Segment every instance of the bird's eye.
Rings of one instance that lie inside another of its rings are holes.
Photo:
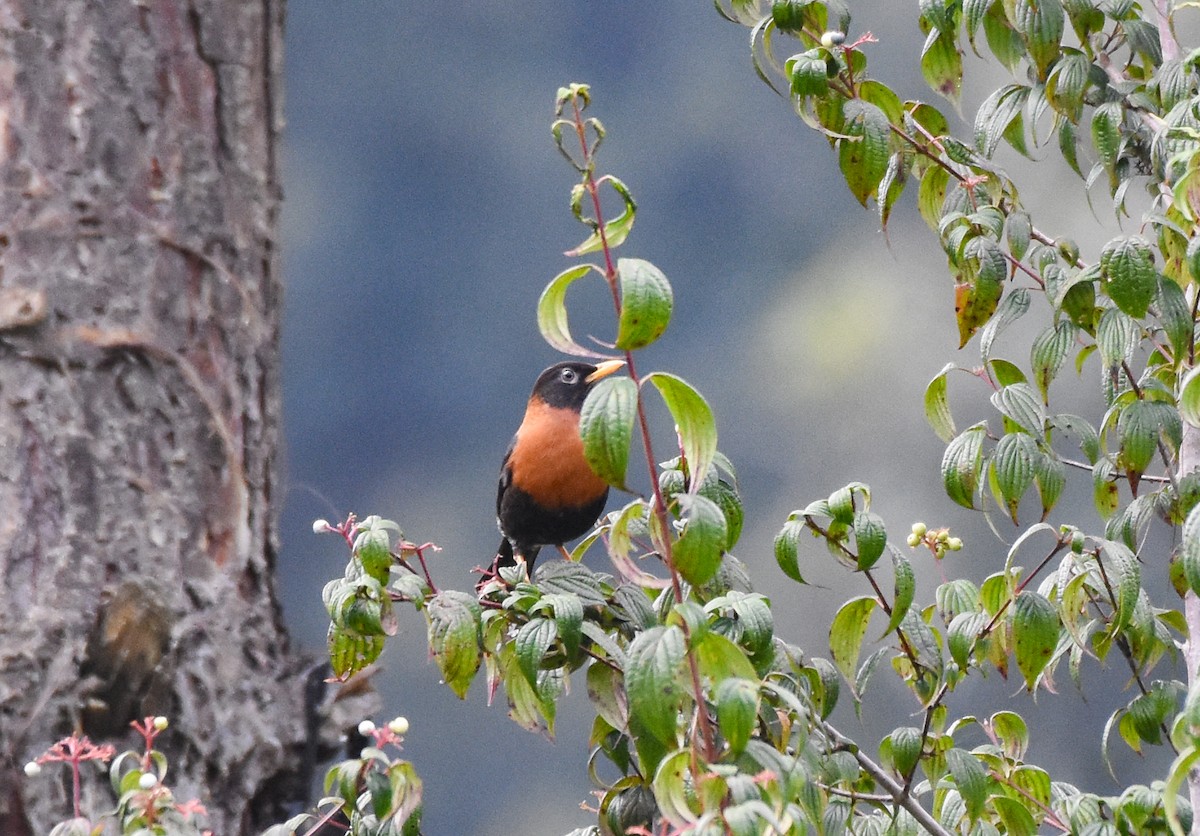
[[[563,368],[560,373],[560,380],[565,383],[569,384],[573,384],[577,382],[579,378],[578,372],[571,368]]]

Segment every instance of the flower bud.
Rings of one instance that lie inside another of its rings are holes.
[[[912,534],[916,536],[919,539],[924,537],[928,530],[926,524],[919,521],[912,524]]]
[[[35,761],[30,761],[25,764],[23,768],[25,775],[31,778],[36,777],[41,774],[42,768],[40,764]]]
[[[141,789],[148,790],[154,787],[158,784],[158,778],[154,773],[146,772],[139,777],[138,784]]]
[[[369,736],[376,730],[376,724],[367,718],[359,723],[357,729],[360,735],[365,736],[363,737]]]
[[[388,727],[391,732],[399,736],[406,734],[409,729],[409,721],[404,716],[398,716],[389,722]]]

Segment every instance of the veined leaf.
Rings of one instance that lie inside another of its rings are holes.
[[[1177,368],[1189,355],[1193,347],[1193,333],[1194,325],[1186,297],[1178,284],[1170,279],[1159,279],[1157,301],[1158,317],[1172,349],[1173,365]]]
[[[1070,320],[1062,319],[1052,324],[1035,339],[1031,351],[1031,367],[1044,404],[1048,404],[1048,392],[1049,386],[1060,370],[1077,338],[1078,328]]]
[[[870,569],[883,553],[887,540],[884,523],[881,517],[869,511],[862,511],[854,515],[852,526],[854,532],[857,549],[857,563],[860,570]]]
[[[834,663],[847,681],[853,684],[858,659],[871,615],[878,605],[875,598],[868,596],[860,596],[847,601],[839,610],[833,619],[830,630],[830,648]]]
[[[608,377],[599,380],[588,394],[580,413],[580,431],[584,447],[584,455],[591,469],[610,485],[623,489],[637,407],[638,390],[636,384],[627,377]]]
[[[968,818],[972,821],[977,820],[982,814],[988,799],[988,773],[982,763],[973,755],[959,748],[951,748],[945,753],[947,765],[966,807]]]
[[[633,258],[620,258],[617,263],[621,300],[621,310],[615,347],[624,350],[636,350],[651,344],[665,331],[669,323],[673,306],[673,293],[667,278],[657,267],[645,260]]]
[[[1024,381],[1005,386],[991,396],[991,402],[1005,417],[1022,430],[1033,435],[1040,437],[1044,430],[1046,416],[1040,400],[1031,386]]]
[[[949,362],[930,382],[926,388],[924,397],[925,415],[928,422],[939,438],[944,442],[950,442],[954,437],[956,432],[947,397],[947,373],[956,368],[955,364]]]
[[[924,78],[931,88],[952,102],[957,103],[961,94],[963,69],[962,56],[955,39],[953,29],[945,31],[935,28],[930,30],[929,34],[922,49],[920,65]]]
[[[969,509],[974,509],[974,498],[982,466],[982,446],[986,431],[986,422],[982,422],[967,429],[952,441],[947,447],[943,457],[941,468],[944,486],[948,496],[957,503]]]
[[[544,339],[555,349],[569,355],[588,357],[595,356],[595,351],[585,348],[574,341],[570,333],[565,298],[567,290],[572,283],[586,275],[591,270],[601,271],[594,264],[583,264],[563,271],[550,282],[544,290],[538,302],[537,313],[538,325]]]
[[[625,668],[625,681],[631,725],[636,734],[647,734],[664,746],[673,747],[676,741],[679,712],[683,704],[684,694],[680,681],[685,655],[685,642],[682,630],[676,626],[662,627],[656,626],[639,633],[629,645]]]
[[[799,552],[798,548],[800,536],[805,530],[804,519],[794,518],[789,519],[774,540],[774,551],[777,562],[785,574],[794,581],[802,584],[806,583],[799,569]]]
[[[1149,245],[1140,235],[1116,238],[1104,247],[1100,259],[1102,287],[1122,311],[1135,319],[1143,318],[1157,291],[1158,281]]]
[[[429,600],[425,609],[428,631],[428,644],[446,683],[460,699],[464,697],[481,662],[480,625],[481,608],[478,601],[472,596],[456,590],[444,590]]]
[[[1017,523],[1017,511],[1020,500],[1033,482],[1035,474],[1035,461],[1041,454],[1031,436],[1025,433],[1008,433],[1000,439],[990,460],[991,473],[993,480],[993,488],[1007,513]]]
[[[698,491],[715,456],[717,445],[717,432],[715,420],[711,410],[704,398],[683,379],[664,372],[652,372],[643,377],[643,381],[652,383],[663,398],[675,422],[686,462],[691,473],[689,489],[692,494]]]
[[[1024,288],[1015,288],[1006,295],[999,304],[995,313],[983,328],[980,340],[981,358],[985,364],[989,359],[993,342],[1000,333],[1028,311],[1030,304],[1030,297],[1028,291]]]
[[[1039,79],[1045,79],[1048,68],[1058,58],[1065,22],[1061,0],[1015,0],[1014,22],[1017,30],[1023,38],[1030,56],[1038,72]]]
[[[720,565],[721,556],[726,546],[727,528],[725,517],[719,506],[708,498],[698,494],[681,494],[677,499],[682,511],[683,530],[672,547],[672,559],[675,567],[686,581],[696,586],[706,583],[715,575]]]
[[[852,194],[865,207],[868,198],[876,193],[877,188],[887,169],[889,154],[889,139],[890,129],[887,117],[877,105],[857,99],[847,101],[843,106],[846,119],[844,130],[845,137],[838,140],[840,169]]]
[[[974,136],[977,149],[987,158],[992,157],[1000,141],[1013,123],[1022,117],[1022,111],[1029,96],[1030,88],[1024,85],[1008,84],[993,92],[983,103],[977,112],[974,128]]]
[[[1013,622],[1013,636],[1017,666],[1024,678],[1027,688],[1032,690],[1038,677],[1049,662],[1057,644],[1060,624],[1056,609],[1045,597],[1026,588],[1015,599]]]

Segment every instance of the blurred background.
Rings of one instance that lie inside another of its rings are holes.
[[[751,69],[747,29],[723,21],[706,2],[603,3],[572,0],[456,3],[290,2],[286,53],[284,378],[287,486],[279,580],[295,641],[315,655],[323,653],[326,624],[320,588],[345,567],[340,540],[310,534],[313,519],[376,513],[399,521],[409,539],[441,545],[432,569],[439,585],[468,589],[495,549],[494,496],[500,461],[537,372],[559,359],[536,331],[535,303],[547,281],[574,262],[561,254],[586,236],[567,208],[576,176],[557,153],[549,132],[556,89],[573,81],[592,85],[594,115],[609,129],[598,169],[624,179],[640,205],[635,229],[619,254],[649,259],[668,275],[677,296],[672,327],[639,364],[680,374],[707,396],[720,424],[720,446],[737,467],[747,518],[737,552],[772,602],[779,634],[813,654],[827,655],[828,624],[841,601],[869,590],[813,543],[803,588],[786,579],[775,564],[770,544],[789,512],[853,480],[867,481],[894,540],[903,540],[913,520],[952,526],[968,545],[942,567],[914,552],[919,601],[929,602],[942,573],[979,580],[1000,569],[1017,529],[999,519],[1000,540],[981,516],[953,506],[940,490],[941,443],[923,422],[922,389],[947,361],[978,365],[978,340],[957,353],[951,283],[938,242],[918,218],[910,188],[885,234],[842,184],[833,153]],[[405,750],[425,781],[426,833],[557,835],[595,821],[585,763],[590,716],[581,676],[560,711],[556,741],[523,732],[507,719],[503,695],[489,708],[480,678],[462,703],[439,683],[419,615],[401,608],[401,634],[387,645],[377,683],[387,702],[379,720],[403,713],[412,721]],[[1013,679],[970,684],[950,700],[951,711],[986,716],[1000,707],[1038,714],[1047,730],[1035,736],[1030,758],[1055,770],[1054,777],[1103,794],[1163,776],[1168,758],[1159,752],[1140,762],[1112,743],[1120,786],[1100,766],[1101,735],[1108,714],[1131,698],[1121,659],[1084,665],[1085,706],[1062,668],[1058,695],[1041,693],[1036,704]],[[1005,157],[1041,227],[1077,238],[1087,259],[1115,228],[1102,193],[1092,214],[1081,182],[1062,165],[1052,143],[1047,171]],[[917,3],[858,0],[849,38],[870,30],[881,42],[868,47],[869,71],[906,97],[930,100],[954,114],[919,78]],[[871,747],[893,727],[915,723],[916,701],[892,682],[884,664],[860,722],[846,705],[837,717],[845,730]],[[574,286],[569,297],[574,334],[612,335],[611,307],[598,280]],[[1080,383],[1066,370],[1051,407],[1098,418],[1094,360]],[[995,68],[969,57],[960,135],[968,136],[977,104],[1002,79]],[[966,374],[951,379],[951,397],[960,428],[990,416],[984,391]],[[1072,473],[1073,492],[1050,520],[1103,530],[1088,500],[1090,478]],[[995,352],[1027,366],[1029,338],[1049,321],[1040,301]]]

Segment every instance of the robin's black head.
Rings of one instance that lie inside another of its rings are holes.
[[[597,365],[574,361],[566,361],[554,365],[541,372],[534,386],[531,397],[538,398],[552,408],[569,408],[578,411],[582,406],[589,391],[598,380],[613,373],[624,366],[624,361],[606,361]]]

